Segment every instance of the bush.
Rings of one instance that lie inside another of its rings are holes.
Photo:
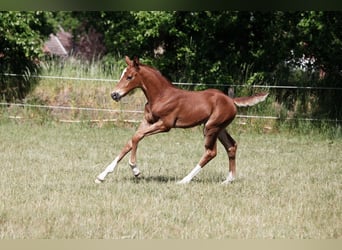
[[[39,74],[39,60],[42,56],[43,41],[43,37],[48,35],[52,30],[52,25],[49,25],[48,21],[49,12],[19,12],[9,11],[7,12],[0,12],[0,90],[1,98],[7,100],[22,99],[37,82],[37,80],[30,78],[30,75],[35,74]],[[7,73],[16,74],[16,77],[11,77],[5,74]]]

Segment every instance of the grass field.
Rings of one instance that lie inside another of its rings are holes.
[[[292,136],[285,134],[232,133],[239,144],[237,163],[238,179],[231,185],[219,185],[227,173],[227,160],[223,147],[219,146],[218,156],[188,185],[176,185],[196,164],[203,152],[203,138],[200,128],[185,130],[173,130],[168,133],[149,137],[141,142],[138,152],[138,163],[144,177],[139,181],[134,180],[126,157],[102,185],[94,184],[95,177],[114,159],[121,148],[134,132],[134,127],[120,127],[108,125],[101,127],[85,124],[60,124],[52,122],[24,122],[0,119],[0,239],[83,239],[87,238],[136,239],[233,239],[260,238],[321,239],[342,238],[342,199],[341,184],[342,170],[341,166],[342,139],[329,140],[321,136]],[[233,129],[239,124],[233,124]]]

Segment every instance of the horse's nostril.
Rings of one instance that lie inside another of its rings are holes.
[[[112,95],[111,96],[113,100],[118,101],[120,98],[121,97],[119,93],[118,92],[114,92],[110,94]]]

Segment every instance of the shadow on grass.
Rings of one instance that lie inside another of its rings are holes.
[[[169,183],[178,181],[179,180],[175,177],[159,175],[155,176],[142,176],[138,178],[134,177],[125,178],[128,180],[132,181],[136,183],[150,183],[154,182],[161,183]]]
[[[174,176],[168,176],[158,175],[156,176],[141,176],[140,178],[132,177],[126,177],[125,180],[127,180],[131,181],[135,183],[165,183],[165,184],[169,183],[173,183],[175,184],[182,179]],[[190,185],[191,183],[206,184],[221,184],[224,180],[224,179],[220,177],[214,178],[205,178],[201,177],[203,178],[195,178],[191,181]],[[227,185],[232,185],[232,184],[241,182],[243,178],[239,178]]]

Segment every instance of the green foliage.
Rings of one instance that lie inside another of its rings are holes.
[[[332,78],[340,77],[341,39],[341,16],[339,12],[287,12],[277,11],[273,12],[243,11],[202,11],[198,12],[180,11],[153,11],[79,12],[54,12],[50,20],[56,28],[58,23],[73,32],[77,40],[81,28],[86,31],[92,28],[103,34],[103,38],[107,51],[107,56],[120,55],[138,56],[148,63],[152,63],[173,81],[185,81],[200,82],[206,84],[229,84],[233,83],[242,84],[262,81],[268,84],[285,84],[292,71],[284,69],[301,64],[302,55],[308,58],[315,58],[314,65],[308,65],[315,69],[322,68]],[[255,73],[263,78],[252,77]],[[249,65],[248,69],[243,65]]]
[[[331,78],[340,77],[342,52],[341,48],[342,46],[341,36],[342,32],[342,16],[340,12],[319,12],[311,11],[309,12],[300,13],[300,19],[297,25],[298,32],[297,39],[299,43],[298,52],[310,56],[314,57],[315,61],[313,66],[322,68],[325,71],[329,73]]]
[[[99,31],[103,32],[108,54],[138,56],[148,63],[152,63],[173,81],[183,81],[200,82],[206,84],[240,84],[265,83],[273,85],[286,83],[291,75],[291,68],[301,64],[303,55],[307,58],[315,58],[310,67],[314,69],[322,68],[330,77],[335,78],[340,76],[341,35],[341,16],[339,12],[287,12],[205,11],[195,12],[173,11],[124,11],[122,12],[74,12],[73,17],[86,19],[88,27],[93,26]],[[156,52],[159,48],[163,51]]]
[[[0,90],[1,98],[9,99],[16,98],[23,98],[33,85],[35,81],[29,78],[29,75],[38,73],[39,69],[38,61],[42,54],[42,50],[43,38],[48,35],[52,27],[48,22],[49,12],[16,12],[11,11],[7,12],[0,12]],[[5,73],[10,73],[14,74],[25,75],[24,77],[9,78],[3,75]]]
[[[0,59],[7,62],[1,64],[1,72],[23,72],[29,75],[38,69],[31,59],[38,57],[41,41],[41,34],[48,34],[49,25],[53,24],[54,30],[59,25],[72,32],[77,42],[81,35],[93,30],[103,35],[106,52],[101,61],[109,71],[114,63],[117,67],[124,67],[124,62],[117,63],[115,58],[122,58],[126,55],[131,57],[138,56],[142,62],[155,66],[167,77],[173,81],[202,83],[201,87],[196,89],[207,88],[209,84],[216,84],[216,87],[226,92],[228,88],[220,85],[282,85],[339,87],[341,80],[341,52],[342,16],[340,12],[318,11],[287,12],[279,11],[268,12],[248,11],[116,11],[76,12],[3,12],[0,23],[5,35],[1,36],[1,48],[8,48],[15,56],[2,52]],[[319,106],[324,107],[323,113],[328,117],[341,117],[341,90],[327,97],[325,92],[319,93]],[[276,93],[276,100],[291,100],[297,97],[291,89],[282,93]],[[289,109],[296,109],[294,102],[285,103]],[[19,93],[24,91],[6,86],[2,90],[15,90]],[[17,59],[22,57],[30,58],[26,60]],[[2,80],[2,87],[8,81]],[[10,86],[21,86],[17,83]],[[21,56],[16,55],[20,52]]]

